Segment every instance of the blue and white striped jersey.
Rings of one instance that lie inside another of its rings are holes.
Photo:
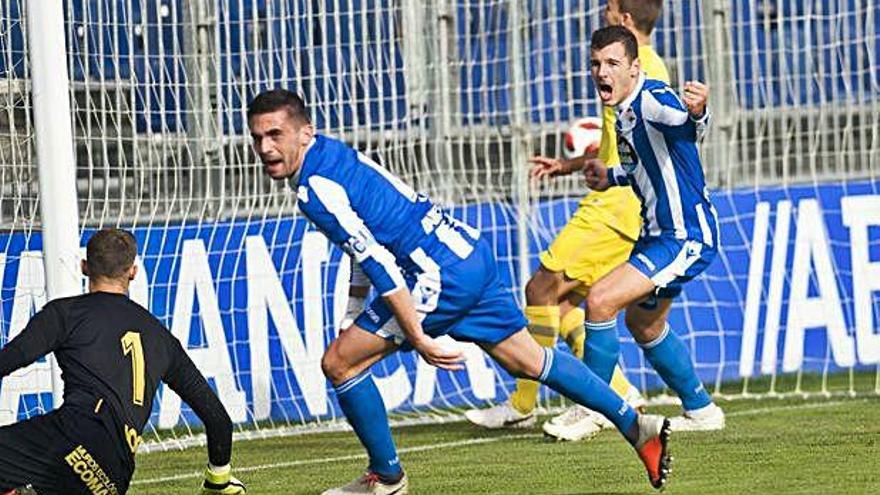
[[[308,148],[301,169],[290,180],[297,191],[299,209],[319,230],[356,260],[377,291],[383,295],[407,287],[405,276],[428,272],[437,273],[439,268],[466,258],[471,254],[480,235],[479,231],[456,220],[422,194],[418,193],[377,163],[338,140],[318,134]]]
[[[696,144],[704,131],[708,120],[708,113],[699,121],[693,120],[681,99],[668,85],[660,81],[647,79],[642,75],[633,94],[616,106],[618,147],[621,164],[609,170],[609,180],[614,185],[630,185],[642,202],[641,216],[643,221],[641,237],[672,236],[678,239],[696,240],[712,247],[718,247],[718,234],[717,215],[710,201]]]

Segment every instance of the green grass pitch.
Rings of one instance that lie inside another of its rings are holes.
[[[870,395],[857,398],[740,400],[718,403],[727,411],[728,427],[719,433],[674,433],[669,446],[674,459],[672,476],[665,494],[723,494],[880,493],[880,397]],[[485,431],[464,423],[396,428],[394,432],[404,466],[411,479],[411,494],[633,494],[653,492],[635,454],[616,432],[606,430],[590,442],[560,443],[544,441],[539,430]],[[248,485],[249,493],[263,495],[316,494],[329,487],[346,483],[358,475],[367,463],[353,432],[342,432],[237,442],[234,447],[234,472]],[[138,495],[196,494],[206,456],[204,447],[182,451],[139,455],[137,472],[130,493]],[[677,407],[653,407],[654,412],[676,414]]]

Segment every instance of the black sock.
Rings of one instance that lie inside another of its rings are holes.
[[[382,475],[377,473],[380,481],[384,484],[391,485],[398,483],[402,479],[404,475],[403,470],[397,474],[393,476],[388,476]]]
[[[631,445],[635,446],[639,439],[639,423],[637,418],[632,424],[626,432],[624,432],[624,435]]]

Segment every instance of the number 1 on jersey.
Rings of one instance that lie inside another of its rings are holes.
[[[143,406],[145,385],[144,374],[144,360],[142,344],[139,332],[128,331],[121,339],[124,356],[131,354],[132,364],[132,379],[133,387],[132,398],[134,405]]]

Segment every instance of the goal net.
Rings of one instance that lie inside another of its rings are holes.
[[[574,118],[601,113],[589,75],[589,36],[602,23],[604,3],[597,0],[320,0],[213,1],[64,0],[71,114],[57,117],[71,120],[77,161],[77,193],[82,241],[102,226],[131,228],[139,240],[141,270],[130,295],[164,322],[214,386],[243,435],[260,435],[341,427],[339,406],[318,365],[324,348],[336,334],[346,301],[349,261],[297,213],[295,195],[287,186],[265,179],[249,142],[245,118],[246,102],[264,88],[287,87],[303,95],[319,132],[339,137],[364,152],[480,230],[493,244],[505,282],[518,298],[539,254],[562,228],[586,192],[578,176],[535,186],[527,183],[528,156],[561,154],[560,134]],[[880,299],[880,123],[880,23],[875,2],[854,0],[812,2],[685,0],[665,3],[652,43],[669,68],[674,89],[691,79],[710,81],[714,124],[701,153],[720,218],[724,248],[710,269],[690,284],[672,309],[670,323],[689,345],[700,376],[714,393],[730,397],[794,393],[877,393],[880,389]],[[0,268],[2,272],[2,344],[12,338],[46,301],[30,89],[25,0],[9,0],[0,4]],[[466,370],[454,373],[436,370],[411,353],[396,354],[376,365],[372,372],[397,423],[454,419],[458,410],[506,399],[513,380],[472,345],[462,345],[468,356]],[[52,409],[50,361],[41,361],[0,382],[0,422],[6,423]],[[161,390],[145,437],[152,440],[193,441],[199,422],[171,391]],[[624,330],[622,362],[631,380],[651,396],[664,396],[662,384]],[[558,405],[560,400],[546,393],[543,405]]]

